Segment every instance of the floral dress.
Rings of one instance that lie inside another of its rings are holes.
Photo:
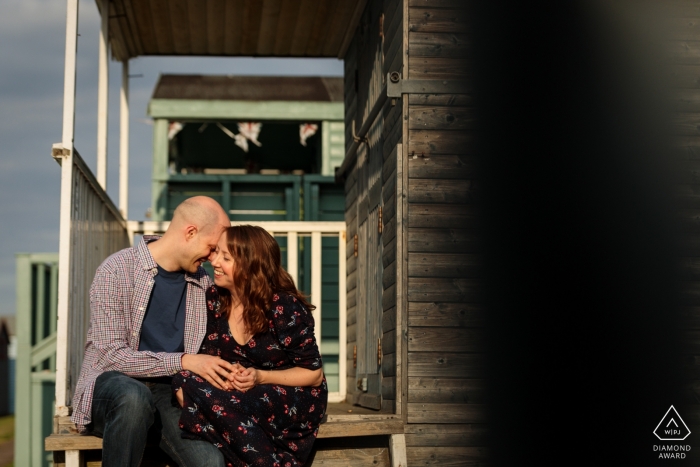
[[[184,438],[203,439],[211,442],[221,450],[229,467],[266,466],[283,467],[302,466],[308,458],[327,405],[327,386],[325,378],[319,387],[299,387],[265,384],[256,386],[246,392],[219,390],[193,372],[184,370],[173,377],[173,391],[183,388],[184,404],[179,424]],[[311,313],[294,297],[283,293],[273,295],[272,308],[267,313],[270,329],[256,335],[243,345],[236,342],[231,333],[227,321],[219,312],[220,305],[216,288],[212,287],[207,293],[208,316],[207,332],[199,353],[216,355],[230,362],[263,370],[284,370],[295,366],[315,370],[323,366],[314,336],[314,321]]]

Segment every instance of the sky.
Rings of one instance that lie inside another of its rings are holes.
[[[57,252],[59,240],[60,167],[51,157],[51,145],[61,140],[66,6],[65,0],[1,0],[0,5],[0,156],[0,315],[13,315],[15,311],[15,254],[21,252]],[[129,219],[144,220],[146,210],[150,207],[152,136],[152,127],[146,113],[147,104],[160,73],[201,74],[325,76],[343,76],[342,60],[331,59],[205,58],[139,57],[130,61],[130,75],[137,75],[130,79],[130,122]],[[80,0],[79,15],[75,147],[92,170],[96,170],[96,149],[99,15],[94,0]],[[121,79],[121,64],[110,60],[107,194],[118,205],[119,91]]]

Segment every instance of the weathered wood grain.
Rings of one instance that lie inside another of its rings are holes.
[[[436,228],[447,229],[470,228],[478,227],[480,217],[477,210],[473,205],[463,204],[425,204],[409,203],[408,208],[408,212],[409,226],[415,228]]]
[[[396,199],[390,202],[391,198],[396,195],[396,175],[392,176],[394,177],[389,176],[383,183],[382,188],[382,200],[384,203],[384,208],[387,209],[387,205],[392,204],[396,204]],[[384,217],[387,221],[391,218]],[[396,211],[396,205],[392,208]],[[385,167],[388,161],[384,162]],[[394,174],[394,172],[391,173]]]
[[[222,55],[224,51],[225,19],[225,14],[226,0],[209,0],[207,4],[207,49],[210,55]],[[277,9],[277,16],[280,8],[273,3],[272,10]],[[274,0],[278,6],[281,0]],[[270,36],[274,39],[274,34],[271,32]]]
[[[472,130],[475,126],[475,109],[471,107],[454,107],[432,106],[409,106],[409,130]]]
[[[346,270],[348,274],[356,270],[357,268],[357,258],[353,255],[355,254],[351,254],[346,260]]]
[[[479,252],[482,244],[478,236],[473,230],[468,229],[450,228],[446,227],[442,228],[418,228],[412,227],[408,229],[408,252],[427,252],[446,253],[451,252],[460,253]]]
[[[260,21],[259,36],[257,40],[257,45],[256,54],[264,56],[273,54],[275,45],[276,36],[279,26],[279,21],[282,4],[282,0],[265,0]]]
[[[468,303],[423,302],[409,302],[408,307],[408,326],[460,327],[480,327],[484,326],[485,314],[484,306]]]
[[[293,35],[292,34],[289,52],[291,56],[298,56],[303,55],[308,43],[319,3],[315,0],[299,0],[299,13]]]
[[[415,402],[440,403],[465,403],[480,404],[485,403],[487,388],[486,381],[481,379],[447,378],[417,378],[413,377],[408,379],[408,402]]]
[[[449,131],[427,130],[413,130],[409,132],[408,141],[408,153],[410,157],[415,156],[429,156],[437,154],[468,154],[474,150],[474,133],[466,131]]]
[[[472,21],[473,16],[469,10],[465,9],[455,9],[427,8],[409,7],[409,17],[408,26],[410,32],[427,32],[450,33],[471,33]]]
[[[395,238],[386,243],[383,246],[383,250],[382,259],[383,267],[385,267],[396,260],[397,252],[396,242],[396,238]]]
[[[382,330],[385,332],[396,329],[396,324],[397,320],[396,313],[396,307],[392,307],[387,310],[383,311],[382,318]]]
[[[396,216],[393,216],[389,221],[384,224],[382,235],[382,240],[384,245],[388,244],[391,240],[395,239],[396,235],[396,229],[397,225],[396,220]]]
[[[381,393],[383,399],[395,399],[396,387],[396,377],[394,376],[392,377],[388,377],[382,378],[382,382]]]
[[[189,31],[190,47],[191,53],[198,55],[208,54],[208,34],[207,13],[206,9],[202,8],[201,2],[197,0],[188,0],[187,11]],[[178,35],[176,31],[173,36]],[[258,19],[256,26],[259,21]]]
[[[391,219],[395,217],[397,208],[395,200],[395,193],[396,191],[395,180],[388,185],[390,186],[385,186],[386,190],[383,190],[383,197],[387,195],[387,199],[382,200],[384,201],[382,215],[383,224],[386,225]]]
[[[420,105],[424,106],[463,107],[469,107],[474,105],[472,92],[464,94],[411,94],[408,96],[409,106],[416,106]],[[439,74],[436,72],[441,68],[433,69],[430,65],[426,65],[425,72],[418,70],[414,71],[415,79],[465,79],[461,74],[449,75],[448,70]],[[429,60],[422,57],[421,60]],[[468,78],[465,82],[469,83]]]
[[[428,327],[408,327],[408,348],[409,352],[479,352],[485,349],[484,330],[477,328],[450,328]]]
[[[166,53],[174,48],[172,32],[170,25],[169,2],[162,0],[150,0],[150,16],[152,23],[152,27],[156,30],[155,38],[157,49],[156,53]],[[183,0],[178,1],[180,8],[186,8],[186,2]]]
[[[421,57],[439,57],[462,58],[469,58],[472,54],[471,36],[467,34],[453,33],[437,33],[409,32],[409,55]]]
[[[461,467],[474,467],[488,465],[488,457],[487,448],[482,447],[407,447],[407,461],[409,466],[418,465],[422,466]]]
[[[396,354],[387,354],[384,355],[381,367],[381,372],[383,377],[387,377],[396,376]]]
[[[348,292],[346,300],[347,307],[350,308],[355,307],[357,303],[357,291],[355,290],[351,292]]]
[[[310,56],[318,55],[322,52],[327,40],[330,31],[329,28],[331,23],[330,19],[334,16],[335,10],[339,2],[328,0],[316,0],[317,7],[306,47],[305,55]]]
[[[313,451],[308,462],[309,466],[341,467],[365,465],[370,465],[374,467],[391,467],[388,448],[379,448],[374,447],[359,449],[355,448],[333,449],[318,449]]]
[[[142,40],[143,53],[150,54],[156,54],[159,52],[156,37],[157,32],[154,26],[152,15],[152,10],[150,2],[127,0],[126,8],[127,12],[131,11],[138,29],[138,36]]]
[[[408,423],[486,423],[486,412],[484,404],[459,404],[437,403],[414,403],[408,402]]]
[[[483,354],[463,353],[410,352],[408,354],[408,377],[446,377],[479,378],[483,378],[486,365],[486,358]]]
[[[337,6],[334,15],[329,22],[329,33],[325,41],[325,45],[323,51],[324,55],[330,56],[336,53],[339,49],[343,39],[343,34],[337,33],[331,33],[335,31],[342,31],[345,19],[352,15],[354,5],[354,2],[346,1],[340,1]]]
[[[168,4],[170,16],[170,26],[171,28],[170,35],[172,42],[172,52],[179,54],[188,54],[192,53],[192,41],[189,23],[188,0],[174,0]],[[167,15],[165,18],[160,18],[156,21],[168,21]]]
[[[382,309],[387,310],[395,306],[396,306],[396,282],[386,289],[382,291]]]
[[[472,62],[464,58],[426,57],[417,57],[409,54],[408,59],[408,75],[413,79],[457,79],[464,80],[470,78],[472,73]],[[472,91],[468,85],[464,92],[468,94]]]
[[[405,436],[407,446],[424,446],[428,447],[443,446],[486,446],[488,432],[486,424],[409,424],[405,426]]]
[[[392,284],[393,286],[396,282],[396,263],[395,261],[383,268],[382,283],[384,289],[388,289]]]
[[[393,330],[383,330],[385,331],[382,336],[382,350],[384,354],[391,354],[396,352],[396,331],[392,329]]]
[[[455,179],[466,180],[476,175],[478,168],[478,161],[476,156],[458,155],[439,155],[433,154],[428,157],[411,157],[408,161],[408,172],[409,178],[440,179]]]
[[[348,275],[346,281],[346,291],[349,292],[356,289],[357,285],[357,271],[355,271],[349,274]]]
[[[351,307],[353,308],[347,308],[346,315],[347,316],[346,321],[346,325],[349,325],[356,324],[356,319],[357,311],[356,306]]]
[[[426,302],[444,301],[449,302],[469,302],[480,303],[482,299],[482,291],[483,287],[480,281],[475,279],[453,278],[418,278],[408,277],[407,297],[409,301]]]
[[[283,0],[280,11],[280,18],[290,18],[290,21],[279,21],[275,36],[274,51],[274,55],[289,55],[294,34],[294,28],[297,23],[296,19],[300,13],[301,3],[297,0]]]
[[[474,278],[479,277],[482,272],[482,259],[480,255],[476,254],[467,254],[455,253],[447,254],[425,253],[409,253],[408,258],[408,277],[442,277],[447,278],[451,277]]]
[[[241,13],[244,7],[244,0],[233,0],[225,2],[225,11],[224,9],[225,23],[227,26],[224,31],[224,53],[231,55],[240,53],[244,18]]]
[[[384,161],[382,168],[382,179],[385,186],[390,179],[393,178],[395,179],[396,175],[395,173],[396,171],[397,157],[387,157]]]
[[[350,325],[347,326],[347,332],[346,334],[348,343],[356,342],[357,340],[356,335],[357,337],[357,323]],[[351,359],[352,357],[352,352],[349,353],[350,357]]]
[[[408,197],[409,203],[419,203],[423,204],[432,203],[455,204],[464,204],[473,203],[478,197],[479,191],[479,183],[475,180],[453,179],[425,179],[409,178]]]

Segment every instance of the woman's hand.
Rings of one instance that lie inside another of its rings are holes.
[[[261,384],[261,381],[264,371],[253,368],[245,368],[241,366],[234,375],[233,380],[233,385],[235,389],[245,392],[259,384]]]
[[[179,404],[181,408],[184,407],[184,400],[182,388],[179,388],[175,393],[175,395]]]

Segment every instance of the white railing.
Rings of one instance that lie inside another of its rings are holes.
[[[56,415],[67,415],[82,364],[86,335],[90,319],[89,290],[96,269],[107,256],[130,245],[126,222],[77,152],[62,154],[60,146],[53,154],[62,166],[60,217],[58,311],[56,373]]]
[[[321,353],[338,353],[339,391],[329,392],[329,402],[339,402],[345,399],[346,393],[346,357],[347,353],[346,334],[346,222],[282,221],[244,222],[232,222],[232,225],[255,225],[264,228],[274,236],[282,236],[287,238],[287,270],[298,284],[298,275],[299,237],[311,237],[311,302],[317,307],[313,312],[315,324],[315,334]],[[321,339],[322,287],[322,237],[338,237],[338,243],[338,309],[339,313],[338,320],[338,342],[326,342]],[[128,221],[129,237],[133,240],[136,235],[146,235],[161,234],[167,229],[169,222],[148,221],[144,222],[134,221]]]

